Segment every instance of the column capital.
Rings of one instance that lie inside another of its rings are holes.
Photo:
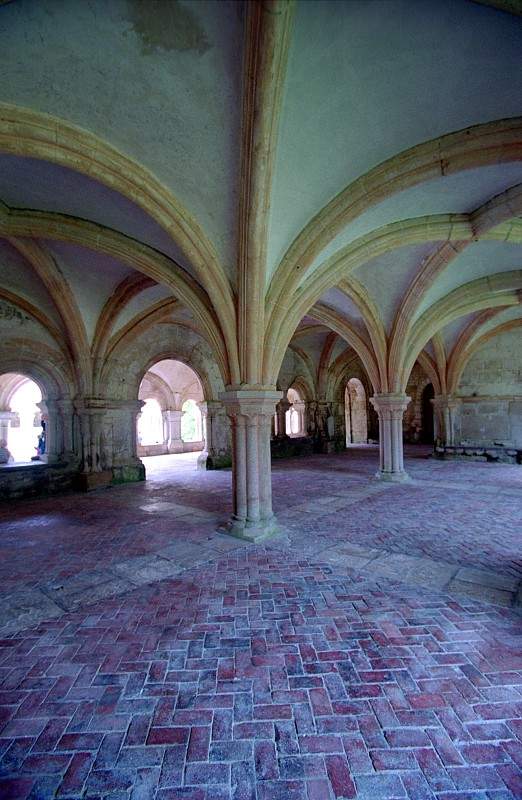
[[[246,416],[244,417],[263,416],[271,416],[275,413],[275,408],[282,395],[281,391],[258,389],[250,389],[230,390],[220,394],[219,398],[223,404],[227,414],[231,417]]]
[[[97,397],[79,397],[74,402],[75,409],[78,413],[87,414],[95,414],[104,413],[110,411],[117,411],[136,413],[140,412],[144,404],[144,401],[138,400],[125,400]]]
[[[462,403],[462,399],[454,395],[448,394],[439,394],[441,395],[436,395],[429,401],[436,407],[445,407],[453,409],[459,407]]]
[[[402,415],[411,401],[411,397],[401,393],[383,393],[376,394],[369,399],[378,414],[387,416],[390,418],[398,418],[402,419]]]
[[[180,419],[183,415],[184,412],[180,410],[167,408],[161,413],[167,417],[167,418],[175,420]]]

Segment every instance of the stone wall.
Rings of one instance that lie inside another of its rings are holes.
[[[507,447],[522,448],[522,334],[517,330],[507,332],[489,341],[474,354],[464,369],[458,389],[458,395],[462,400],[460,416],[460,443],[487,446],[501,445]]]
[[[0,466],[0,501],[6,501],[18,498],[65,491],[72,488],[77,473],[77,469],[66,464],[57,464],[36,463],[32,464],[14,464]]]

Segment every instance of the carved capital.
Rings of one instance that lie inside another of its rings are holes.
[[[404,413],[411,399],[409,396],[399,393],[385,393],[375,395],[369,399],[380,418],[384,419],[395,420],[402,419]]]
[[[223,404],[227,414],[232,420],[242,417],[246,419],[252,419],[260,417],[264,417],[271,418],[275,412],[276,406],[282,395],[280,391],[260,390],[249,389],[245,390],[228,391],[221,394],[220,399]]]

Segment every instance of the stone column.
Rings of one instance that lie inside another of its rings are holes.
[[[462,404],[462,400],[454,395],[436,395],[431,401],[434,407],[435,425],[435,439],[437,443],[442,446],[454,446],[458,444],[459,433],[458,435],[459,424],[460,408]]]
[[[63,433],[62,416],[59,407],[58,402],[54,400],[47,400],[47,407],[46,445],[46,453],[48,463],[60,461],[63,449],[62,445]]]
[[[221,397],[232,426],[233,508],[233,515],[226,528],[227,532],[240,538],[255,542],[260,541],[277,532],[278,528],[272,509],[270,436],[271,421],[277,401],[281,398],[281,392],[255,389],[243,389],[223,393]]]
[[[180,410],[168,409],[163,412],[164,423],[167,429],[167,434],[166,441],[168,453],[178,453],[183,452],[183,444],[181,436],[181,419],[184,413]]]
[[[91,397],[81,399],[76,406],[80,419],[82,443],[82,466],[79,478],[80,488],[87,489],[98,488],[114,482],[119,483],[144,479],[145,473],[144,467],[137,455],[137,439],[136,420],[143,403],[139,401],[125,401]]]
[[[277,438],[283,438],[287,436],[286,429],[286,412],[290,409],[291,405],[284,392],[282,399],[276,404],[276,434]]]
[[[9,429],[11,422],[17,417],[17,413],[9,410],[0,410],[0,441],[5,440],[7,443]]]
[[[55,463],[60,461],[62,432],[61,429],[61,416],[59,410],[58,404],[56,400],[48,399],[37,404],[37,407],[41,410],[42,418],[45,422],[45,453],[41,456],[41,460],[48,463]]]
[[[61,439],[60,444],[60,458],[70,462],[76,460],[76,456],[74,452],[74,407],[72,401],[68,399],[63,399],[56,402],[59,411],[60,417]]]
[[[316,428],[316,413],[317,403],[314,401],[305,401],[304,418],[305,416],[304,426],[305,434],[308,436],[315,436]]]
[[[379,435],[380,467],[375,476],[382,480],[400,482],[410,478],[404,470],[403,455],[403,416],[411,398],[403,394],[397,393],[376,394],[370,400],[378,415],[379,421]]]
[[[137,419],[143,405],[143,401],[124,401],[108,401],[108,421],[111,427],[110,437],[106,434],[106,443],[110,441],[112,480],[117,483],[140,481],[145,479],[145,468],[143,463],[137,455]]]
[[[230,433],[230,425],[223,404],[216,401],[198,402],[202,415],[204,443],[204,449],[198,458],[197,469],[218,469],[231,466],[232,460]]]
[[[334,451],[335,447],[334,439],[335,435],[335,422],[331,413],[331,403],[323,400],[315,402],[315,431],[314,435],[316,452],[323,453],[329,453]]]

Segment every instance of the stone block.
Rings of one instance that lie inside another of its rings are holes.
[[[105,471],[87,473],[83,472],[78,474],[75,479],[75,488],[81,491],[90,491],[103,488],[106,488],[112,484],[113,478],[112,470],[103,470]]]
[[[153,582],[177,575],[181,572],[183,568],[172,561],[155,555],[150,556],[142,556],[133,558],[120,562],[113,567],[114,572],[137,585]]]
[[[457,595],[462,594],[469,596],[481,601],[498,605],[509,607],[513,604],[514,596],[512,592],[502,590],[491,587],[453,579],[447,588],[448,593]]]
[[[62,609],[50,598],[38,588],[24,588],[24,589],[0,596],[0,629],[9,630],[18,630],[28,627],[48,618],[56,618],[63,613]]]
[[[486,586],[511,592],[515,591],[519,583],[519,579],[503,574],[499,574],[495,572],[468,567],[464,567],[459,569],[456,575],[456,579],[463,582]]]

